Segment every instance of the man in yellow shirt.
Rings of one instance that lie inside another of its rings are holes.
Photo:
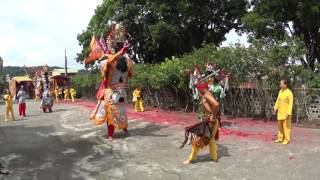
[[[54,91],[55,97],[56,98],[56,102],[60,101],[59,100],[59,87],[57,86]]]
[[[285,144],[283,145],[289,144],[290,140],[291,126],[291,118],[293,106],[293,95],[290,89],[288,89],[288,81],[286,80],[281,80],[280,85],[281,90],[279,92],[277,100],[274,107],[274,111],[277,112],[278,126],[278,139],[274,142]]]
[[[76,90],[73,88],[70,89],[70,93],[72,101],[73,102],[75,102]]]
[[[69,99],[69,90],[67,87],[64,91],[64,101],[69,101],[70,97]]]
[[[14,116],[13,107],[13,97],[9,91],[7,90],[6,89],[5,94],[3,98],[5,102],[6,111],[5,114],[5,121],[7,122],[9,117],[9,113],[11,113],[12,120],[15,120]]]

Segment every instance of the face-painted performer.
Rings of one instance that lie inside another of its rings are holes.
[[[103,49],[102,43],[99,45],[102,55],[100,59],[106,59],[100,62],[100,67],[103,78],[101,85],[96,96],[99,100],[97,105],[94,111],[91,116],[91,120],[92,120],[99,124],[106,122],[108,126],[108,132],[107,136],[111,141],[113,136],[115,129],[121,129],[127,132],[128,125],[127,122],[126,106],[125,104],[127,96],[126,93],[126,89],[128,85],[128,79],[134,74],[132,73],[133,61],[127,56],[126,52],[129,46],[127,42],[126,31],[123,25],[119,24],[113,25],[113,29],[107,38],[107,43],[106,47],[109,49]],[[86,60],[87,63],[91,61]],[[102,105],[105,108],[101,108]]]
[[[218,132],[219,126],[217,118],[217,114],[219,106],[219,104],[213,96],[209,91],[207,82],[199,82],[197,85],[197,89],[199,92],[200,101],[201,115],[201,122],[194,125],[190,126],[185,129],[185,140],[182,145],[181,149],[187,142],[190,135],[192,147],[192,151],[187,160],[184,161],[184,164],[190,164],[195,160],[198,153],[203,147],[209,146],[210,155],[212,160],[216,161],[218,160],[217,149],[216,141],[218,140]]]
[[[41,107],[43,110],[43,112],[47,112],[48,109],[50,113],[51,111],[52,113],[53,102],[53,98],[52,94],[50,90],[50,85],[48,69],[48,65],[44,65],[43,68],[43,74],[44,80],[42,81],[44,88],[43,87],[44,91],[42,92]]]
[[[188,140],[190,135],[192,147],[192,151],[188,159],[183,163],[188,164],[194,161],[198,152],[204,147],[208,145],[210,150],[210,155],[213,161],[217,161],[217,149],[216,142],[219,137],[219,120],[220,118],[219,103],[212,93],[209,90],[209,84],[212,84],[212,79],[215,79],[221,83],[225,82],[225,87],[227,88],[227,77],[223,70],[215,70],[218,66],[207,62],[205,72],[203,75],[197,65],[192,73],[188,70],[190,77],[190,82],[189,86],[192,90],[192,94],[196,105],[197,114],[201,122],[194,125],[186,128],[185,135],[185,140],[181,147],[184,147]],[[224,91],[227,89],[222,89]]]
[[[41,107],[42,107],[44,113],[48,112],[46,111],[49,110],[47,111],[52,112],[53,101],[53,97],[48,87],[49,86],[47,86],[44,91],[42,95]]]
[[[222,69],[219,69],[217,65],[212,63],[207,62],[206,66],[205,77],[205,78],[209,84],[209,90],[213,95],[218,102],[219,102],[221,106],[219,109],[217,117],[219,122],[219,126],[221,126],[221,111],[225,95],[225,93],[228,89],[228,83],[229,75],[225,73],[226,72]]]

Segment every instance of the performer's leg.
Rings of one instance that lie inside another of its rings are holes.
[[[192,145],[192,149],[191,153],[188,158],[188,159],[183,162],[184,164],[188,164],[193,163],[191,162],[195,160],[198,153],[200,149],[201,148],[195,147],[197,146]]]
[[[284,138],[283,144],[289,144],[291,137],[291,117],[288,117],[285,121],[284,119],[284,123],[283,125],[285,137]]]
[[[135,112],[138,112],[139,110],[139,103],[137,99],[135,102]]]
[[[13,122],[15,119],[13,110],[12,106],[9,111],[10,111]]]
[[[215,139],[219,132],[218,133],[219,127],[219,121],[217,120],[213,126],[212,129],[212,133],[213,137],[210,139],[209,144],[209,148],[210,156],[213,161],[217,161],[218,159],[217,148],[216,139]]]
[[[22,103],[19,103],[19,108],[18,106],[19,110],[19,115],[22,116]]]
[[[144,112],[143,101],[144,100],[139,100],[139,107],[141,112]]]
[[[209,144],[209,148],[210,156],[212,160],[217,161],[218,159],[217,149],[217,145],[214,137],[210,140]]]
[[[278,120],[278,139],[274,142],[282,142],[284,139],[284,130],[283,123],[284,125],[284,120]]]
[[[108,139],[112,140],[112,139],[114,132],[114,126],[112,125],[108,125],[108,136],[107,134],[108,138]]]
[[[74,102],[74,95],[71,95],[72,102]]]
[[[26,114],[26,103],[22,103],[22,114],[25,118]]]
[[[10,109],[7,105],[6,107],[5,118],[6,123],[8,120],[8,118]]]

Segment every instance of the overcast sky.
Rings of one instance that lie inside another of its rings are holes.
[[[23,65],[30,66],[47,64],[51,66],[64,66],[64,49],[66,48],[67,52],[69,67],[79,69],[84,66],[79,64],[74,60],[76,53],[82,51],[76,38],[77,34],[85,29],[91,17],[94,13],[94,10],[103,0],[0,0],[0,55],[4,61],[4,66],[14,65],[23,66]],[[240,37],[233,31],[226,35],[227,41],[223,43],[223,47],[230,43],[246,43],[246,37]]]

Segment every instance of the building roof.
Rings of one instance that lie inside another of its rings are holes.
[[[64,75],[65,71],[65,69],[53,69],[52,71],[52,75],[53,77],[56,76]],[[79,73],[78,72],[78,70],[72,69],[67,68],[69,69],[67,69],[68,75],[75,74]]]
[[[11,79],[18,82],[18,83],[22,82],[26,82],[31,81],[32,83],[32,79],[28,78],[30,77],[24,76],[16,76]]]

